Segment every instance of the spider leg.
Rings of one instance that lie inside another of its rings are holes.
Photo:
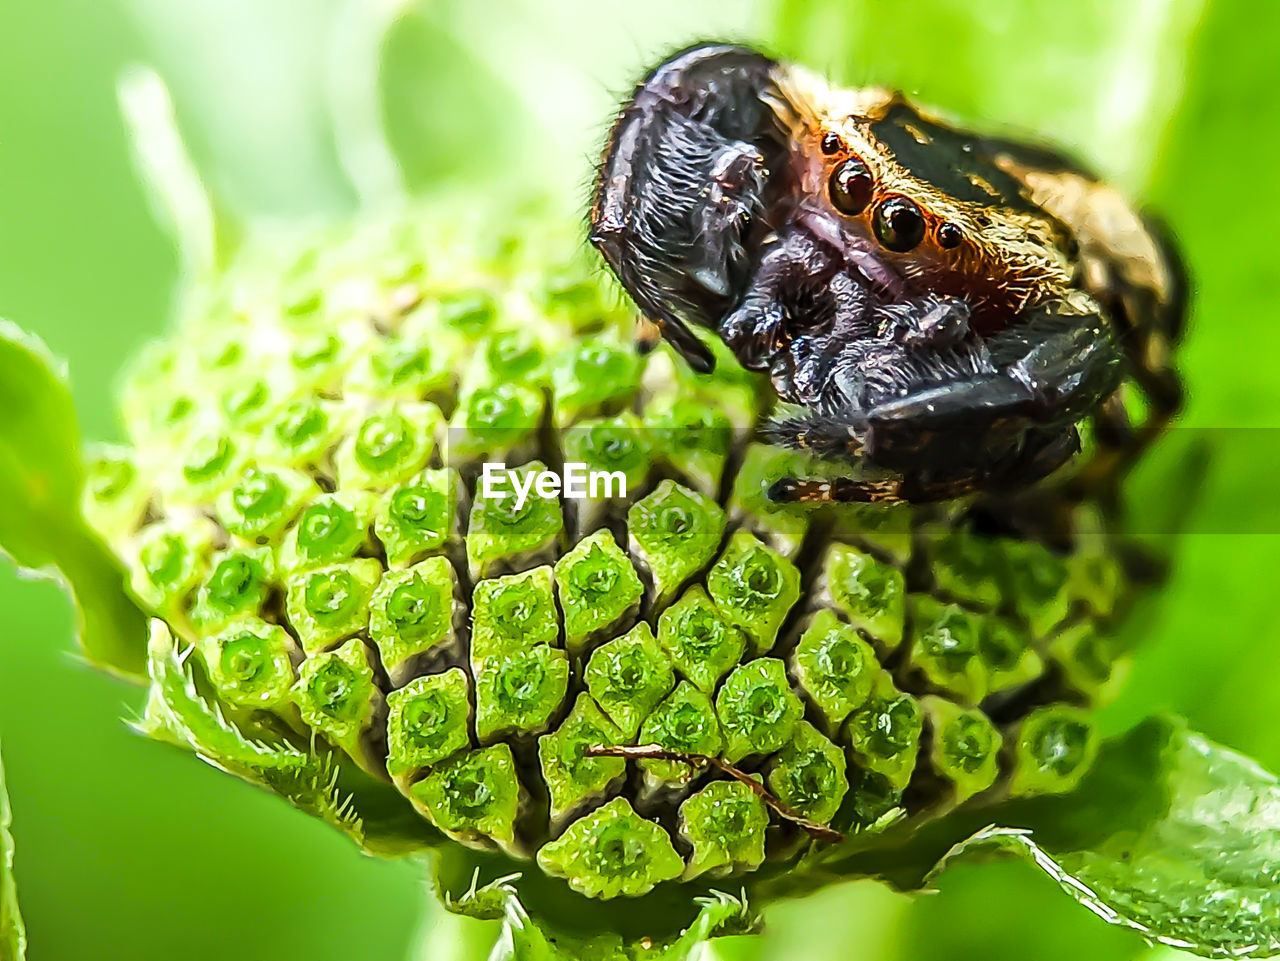
[[[829,480],[787,478],[778,479],[767,491],[767,498],[777,503],[856,503],[889,504],[930,502],[956,498],[971,492],[979,486],[979,478],[956,478],[949,481],[922,485],[912,484],[903,477],[858,480],[842,477]]]
[[[677,317],[659,315],[653,322],[661,336],[696,373],[707,374],[715,369],[715,359],[709,347],[682,321]]]
[[[922,357],[906,348],[890,355],[887,398],[860,409],[809,411],[777,421],[769,427],[775,443],[811,450],[817,455],[851,460],[859,458],[898,476],[887,479],[814,481],[787,478],[775,485],[769,495],[778,500],[891,502],[947,499],[980,489],[1021,486],[1036,482],[1066,462],[1079,450],[1074,423],[1114,392],[1121,376],[1124,355],[1107,322],[1101,316],[1080,314],[1064,303],[1051,303],[1036,309],[1018,326],[986,340],[991,363],[983,370],[975,359],[967,371],[941,383],[919,374],[922,364],[945,367],[949,354]],[[919,389],[892,384],[907,377],[935,385]]]
[[[1070,460],[1079,450],[1079,437],[1074,427],[1030,431],[1020,444],[1004,455],[943,476],[929,477],[917,474],[896,474],[888,477],[866,478],[840,477],[825,479],[785,477],[775,482],[767,492],[768,499],[781,503],[919,503],[947,500],[994,487],[1012,488],[1040,480]],[[773,422],[770,426],[773,443],[809,451],[820,457],[854,457],[864,449],[854,426],[815,417],[798,417]]]
[[[1123,282],[1123,277],[1116,278],[1112,312],[1128,323],[1123,338],[1133,384],[1148,404],[1146,416],[1140,423],[1132,424],[1119,399],[1101,408],[1093,418],[1101,448],[1072,480],[1071,491],[1075,496],[1091,496],[1113,506],[1118,501],[1120,481],[1135,462],[1161,436],[1184,402],[1184,389],[1172,359],[1173,349],[1181,338],[1187,312],[1188,286],[1185,268],[1164,226],[1147,218],[1146,226],[1157,247],[1169,276],[1169,288],[1161,297],[1148,287]]]
[[[906,347],[938,350],[957,346],[970,335],[969,321],[971,309],[967,301],[960,298],[929,295],[916,300],[886,305],[877,312],[880,335]]]
[[[673,347],[696,370],[704,372],[714,368],[713,354],[691,330],[689,325],[713,326],[733,305],[750,272],[747,243],[761,232],[773,157],[784,150],[773,113],[763,98],[772,87],[775,62],[753,51],[729,45],[701,45],[676,53],[640,83],[618,117],[602,164],[590,216],[590,238],[646,316],[650,317]]]
[[[1023,322],[986,340],[993,369],[920,390],[908,390],[898,397],[870,406],[865,415],[872,438],[879,432],[889,438],[896,432],[956,431],[979,434],[994,425],[1045,426],[1074,423],[1094,409],[1117,388],[1123,373],[1124,354],[1107,321],[1097,315],[1081,315],[1059,301],[1035,309]],[[879,444],[869,441],[868,450],[874,457]]]
[[[638,317],[636,323],[634,341],[638,353],[646,355],[652,352],[662,340],[661,326],[643,317]]]
[[[765,250],[737,307],[721,321],[720,336],[746,368],[771,371],[776,391],[785,400],[805,403],[816,399],[836,352],[852,338],[869,336],[873,331],[868,314],[869,292],[848,274],[837,252],[814,239],[810,233],[794,226],[783,229]]]

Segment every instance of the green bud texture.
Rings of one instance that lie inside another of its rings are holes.
[[[303,755],[323,749],[391,797],[436,845],[483,847],[514,871],[539,872],[577,899],[625,897],[780,869],[818,839],[803,824],[847,835],[992,797],[1061,793],[1081,780],[1098,749],[1088,703],[1115,683],[1112,627],[1126,605],[1123,573],[1105,554],[1079,555],[1056,544],[976,533],[956,506],[772,505],[763,493],[775,478],[811,468],[806,459],[751,440],[774,401],[767,385],[717,346],[717,371],[694,375],[665,347],[643,357],[630,343],[631,314],[597,285],[594,266],[511,245],[486,258],[452,226],[428,217],[299,251],[251,250],[226,278],[238,306],[215,291],[166,346],[151,349],[124,393],[131,445],[101,449],[89,460],[85,509],[128,567],[135,596],[197,655],[187,665],[220,709]],[[576,499],[523,486],[570,460],[625,477],[627,492]],[[484,496],[481,462],[492,458],[510,469],[499,497]],[[358,305],[337,294],[362,290]]]

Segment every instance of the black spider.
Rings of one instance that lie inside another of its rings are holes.
[[[1063,465],[1079,448],[1076,423],[1101,411],[1128,371],[1153,401],[1153,419],[1139,431],[1120,423],[1112,473],[1122,468],[1179,404],[1180,391],[1167,357],[1183,316],[1179,269],[1168,248],[1114,190],[1051,151],[960,131],[879,88],[837,91],[806,72],[740,46],[707,43],[682,51],[652,70],[623,108],[609,138],[591,216],[591,237],[629,293],[675,349],[697,370],[710,370],[713,356],[691,327],[714,329],[746,368],[768,371],[780,399],[795,406],[765,427],[769,441],[870,467],[830,482],[785,478],[770,491],[779,500],[923,501],[1031,484]],[[1107,418],[1123,421],[1111,403]]]

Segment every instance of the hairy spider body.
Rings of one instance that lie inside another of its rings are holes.
[[[1067,462],[1078,449],[1077,423],[1099,417],[1115,450],[1091,480],[1111,482],[1178,405],[1180,392],[1168,358],[1184,313],[1180,270],[1167,244],[1119,193],[1053,151],[964,132],[881,88],[834,89],[813,74],[740,46],[706,43],[673,55],[639,84],[612,129],[591,214],[591,239],[658,332],[697,370],[709,369],[711,354],[692,328],[715,330],[745,367],[768,372],[785,409],[765,430],[770,441],[858,465],[851,475],[832,482],[785,479],[771,493],[779,500],[925,501],[1033,484]],[[1113,399],[1127,371],[1151,402],[1150,422],[1134,429]]]

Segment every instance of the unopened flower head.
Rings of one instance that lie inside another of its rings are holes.
[[[1075,510],[1073,545],[973,533],[962,507],[775,506],[764,493],[780,475],[832,469],[758,443],[753,431],[773,403],[767,385],[720,350],[715,374],[693,374],[664,348],[644,357],[631,344],[632,315],[574,256],[510,245],[497,257],[442,220],[427,218],[321,240],[283,259],[277,251],[251,250],[170,340],[149,348],[124,394],[129,447],[106,450],[91,468],[88,511],[131,569],[133,591],[157,619],[151,703],[144,726],[350,830],[371,850],[482,849],[512,872],[537,873],[581,900],[644,896],[659,887],[700,894],[711,884],[738,886],[852,835],[865,839],[961,804],[1064,791],[1080,781],[1097,749],[1087,704],[1111,685],[1116,657],[1106,642],[1129,588],[1086,504]],[[417,263],[407,282],[384,264]]]

